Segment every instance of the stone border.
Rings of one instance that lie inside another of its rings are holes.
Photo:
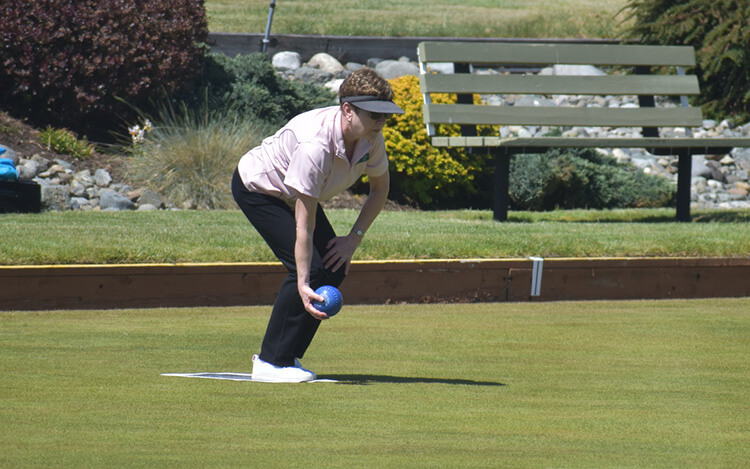
[[[436,41],[509,42],[521,43],[525,42],[578,43],[619,43],[619,41],[595,39],[555,39],[511,38],[455,38],[427,37],[391,37],[345,36],[275,34],[270,37],[270,43],[267,49],[269,56],[281,51],[294,51],[299,53],[305,62],[314,55],[321,52],[327,53],[343,62],[356,62],[365,63],[371,57],[394,60],[404,57],[416,60],[417,43],[425,40]],[[209,36],[207,42],[213,52],[221,53],[232,57],[238,54],[245,54],[262,51],[264,33],[234,33],[212,32]]]
[[[346,304],[436,303],[445,302],[495,302],[707,298],[726,297],[750,297],[750,257],[744,258],[592,258],[586,259],[554,258],[550,259],[434,260],[355,262],[341,290]],[[239,263],[231,264],[76,265],[70,266],[0,266],[0,310],[34,310],[263,305],[270,305],[285,274],[284,268],[278,263]],[[535,286],[540,295],[531,296]]]

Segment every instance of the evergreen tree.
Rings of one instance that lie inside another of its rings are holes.
[[[742,119],[750,118],[750,0],[632,0],[626,8],[636,24],[625,34],[629,38],[638,38],[645,44],[690,45],[696,49],[697,59],[697,74],[701,83],[702,95],[699,99],[708,115],[719,117],[735,116]]]

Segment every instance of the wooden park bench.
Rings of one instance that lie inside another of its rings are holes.
[[[655,155],[673,155],[678,157],[676,216],[679,221],[689,221],[692,155],[713,155],[730,153],[734,147],[750,147],[750,138],[694,138],[689,128],[703,126],[703,117],[700,108],[689,106],[687,96],[700,94],[697,76],[685,74],[684,69],[696,66],[694,50],[688,46],[655,46],[608,44],[471,42],[436,42],[419,43],[420,85],[424,98],[424,120],[433,145],[444,147],[481,147],[492,153],[495,159],[495,175],[493,203],[494,219],[501,221],[507,220],[510,158],[513,154],[542,153],[551,148],[641,148]],[[474,105],[472,96],[505,95],[558,96],[562,95],[637,96],[639,105],[633,107],[580,107],[562,104],[544,106]],[[622,128],[643,128],[637,137],[532,136],[526,137],[477,136],[478,125],[507,126],[537,126],[563,130],[575,127]],[[542,75],[528,72],[556,65],[591,65],[607,69],[607,74],[586,76]],[[451,137],[437,135],[436,130],[440,124],[461,124],[461,136]],[[459,96],[456,104],[432,103],[431,93],[449,93]],[[656,96],[680,97],[680,105],[656,107]],[[686,129],[680,137],[660,137],[659,128]],[[454,64],[454,73],[436,73],[430,70],[442,63]],[[494,69],[494,73],[471,73],[474,67]]]

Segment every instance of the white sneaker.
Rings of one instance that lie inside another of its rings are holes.
[[[296,383],[310,381],[316,379],[315,373],[295,366],[287,367],[277,367],[260,359],[258,355],[254,355],[252,359],[253,363],[252,377],[254,381],[258,381],[278,383]],[[295,365],[300,362],[296,361]]]
[[[300,362],[299,359],[295,358],[294,362],[294,366],[297,368],[307,372],[313,375],[315,377],[312,379],[316,379],[317,377],[315,373],[310,370],[304,368]]]

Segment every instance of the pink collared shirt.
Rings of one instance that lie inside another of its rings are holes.
[[[354,184],[364,174],[375,177],[383,175],[389,169],[383,136],[379,134],[374,143],[361,138],[355,149],[351,164],[346,156],[341,119],[341,110],[339,105],[305,112],[294,118],[275,134],[263,140],[261,144],[242,156],[238,165],[240,177],[249,190],[279,197],[291,205],[301,193],[320,200],[329,200]]]

